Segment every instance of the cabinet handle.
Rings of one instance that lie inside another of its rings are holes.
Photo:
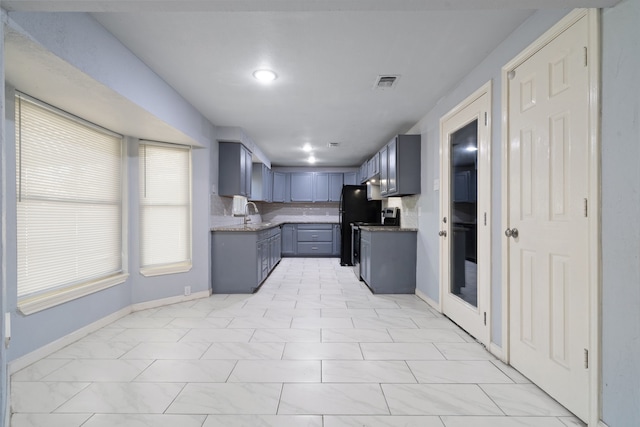
[[[312,247],[312,250],[316,250],[319,248],[316,247]]]

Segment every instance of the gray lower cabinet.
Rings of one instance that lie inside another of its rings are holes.
[[[281,239],[281,252],[282,256],[293,256],[296,254],[297,236],[297,228],[295,224],[282,224]]]
[[[341,248],[340,249],[341,239],[341,234],[340,225],[338,224],[333,224],[333,248],[332,255],[338,257],[340,256],[340,252]]]
[[[410,230],[378,231],[368,231],[361,227],[360,276],[374,293],[389,294],[415,294],[416,280],[416,266],[417,232]]]
[[[279,226],[270,229],[258,231],[214,231],[212,235],[211,266],[212,264],[211,285],[213,293],[254,293],[280,260],[280,246],[281,232]]]
[[[282,256],[287,257],[324,257],[339,256],[340,252],[340,242],[339,225],[330,223],[299,224],[284,224],[282,227]]]

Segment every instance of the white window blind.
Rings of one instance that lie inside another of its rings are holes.
[[[16,99],[17,181],[17,223],[18,291],[19,302],[54,294],[64,293],[65,289],[81,287],[122,274],[122,142],[122,138],[19,94]]]
[[[139,147],[139,157],[140,231],[141,272],[146,275],[165,274],[186,271],[191,267],[191,151],[189,147],[143,141]]]

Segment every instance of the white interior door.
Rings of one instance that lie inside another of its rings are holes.
[[[441,198],[440,202],[441,222],[440,230],[441,242],[440,247],[442,312],[481,342],[488,346],[490,339],[489,311],[490,293],[490,166],[490,103],[491,84],[490,82],[441,119]]]
[[[589,94],[586,49],[588,45],[588,18],[583,17],[509,73],[508,96],[508,227],[505,233],[508,239],[509,275],[509,348],[511,364],[583,420],[588,418],[589,376],[585,361],[589,347],[589,280],[588,276],[589,236],[587,205],[589,190]]]

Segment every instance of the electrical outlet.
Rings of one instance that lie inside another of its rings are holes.
[[[191,293],[191,286],[185,286],[184,290],[184,294],[185,296],[189,296]]]

